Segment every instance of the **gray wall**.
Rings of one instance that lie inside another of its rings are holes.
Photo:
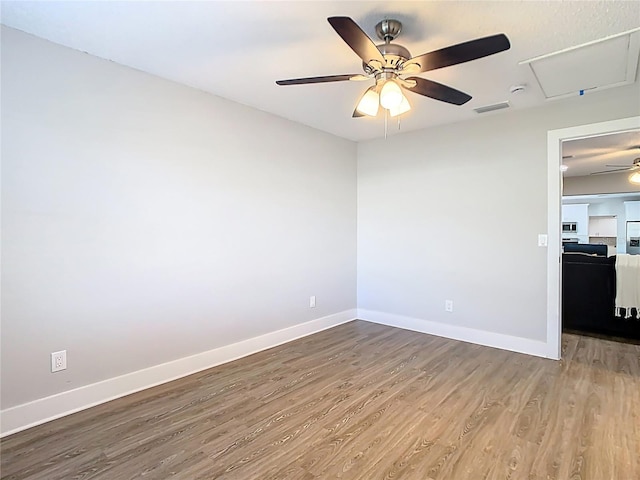
[[[304,126],[8,29],[2,28],[2,409],[18,404],[356,307],[356,144]],[[50,374],[49,353],[66,348],[70,367],[64,372]],[[317,295],[317,308],[309,309],[309,295]]]
[[[547,130],[639,115],[640,101],[637,84],[549,104],[534,109],[485,115],[474,121],[450,125],[358,144],[358,308],[543,341],[546,337],[546,250],[537,246],[537,234],[547,231]],[[454,300],[454,313],[445,313],[445,299]]]
[[[611,174],[591,176],[587,176],[567,177],[563,178],[563,195],[607,194],[610,193],[619,193],[640,192],[640,185],[634,185],[627,180],[631,172],[624,172],[619,174]],[[640,114],[640,106],[637,106],[635,114]]]

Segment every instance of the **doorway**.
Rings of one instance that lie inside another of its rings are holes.
[[[548,208],[547,231],[548,236],[547,257],[547,358],[560,359],[561,355],[561,335],[562,331],[561,310],[561,213],[562,177],[560,168],[562,163],[562,141],[611,134],[640,129],[640,116],[548,131],[547,137],[548,153]]]

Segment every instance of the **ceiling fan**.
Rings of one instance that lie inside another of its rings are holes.
[[[613,168],[612,170],[608,170],[595,172],[591,173],[591,175],[596,175],[614,173],[625,171],[634,171],[640,169],[640,157],[634,159],[631,165],[604,165],[608,168]]]
[[[328,21],[337,33],[362,60],[364,74],[349,74],[302,78],[275,81],[279,85],[295,85],[357,80],[375,79],[375,84],[367,89],[361,97],[353,113],[352,117],[376,116],[381,105],[393,117],[409,111],[411,107],[401,89],[455,105],[461,105],[469,101],[472,96],[448,86],[416,76],[408,76],[470,61],[501,52],[510,48],[510,43],[505,34],[498,34],[465,42],[413,57],[404,46],[391,42],[401,33],[402,25],[398,20],[383,20],[376,25],[376,35],[385,42],[377,46],[350,17],[329,17]]]

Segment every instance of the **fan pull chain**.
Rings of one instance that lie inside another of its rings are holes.
[[[384,135],[385,140],[387,139],[388,127],[388,111],[385,107],[384,112],[385,112],[384,121],[384,129],[385,137]]]

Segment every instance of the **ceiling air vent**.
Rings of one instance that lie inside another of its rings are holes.
[[[483,106],[481,107],[475,108],[474,111],[479,114],[502,109],[509,108],[510,106],[509,102],[508,101],[504,101],[495,104]]]

